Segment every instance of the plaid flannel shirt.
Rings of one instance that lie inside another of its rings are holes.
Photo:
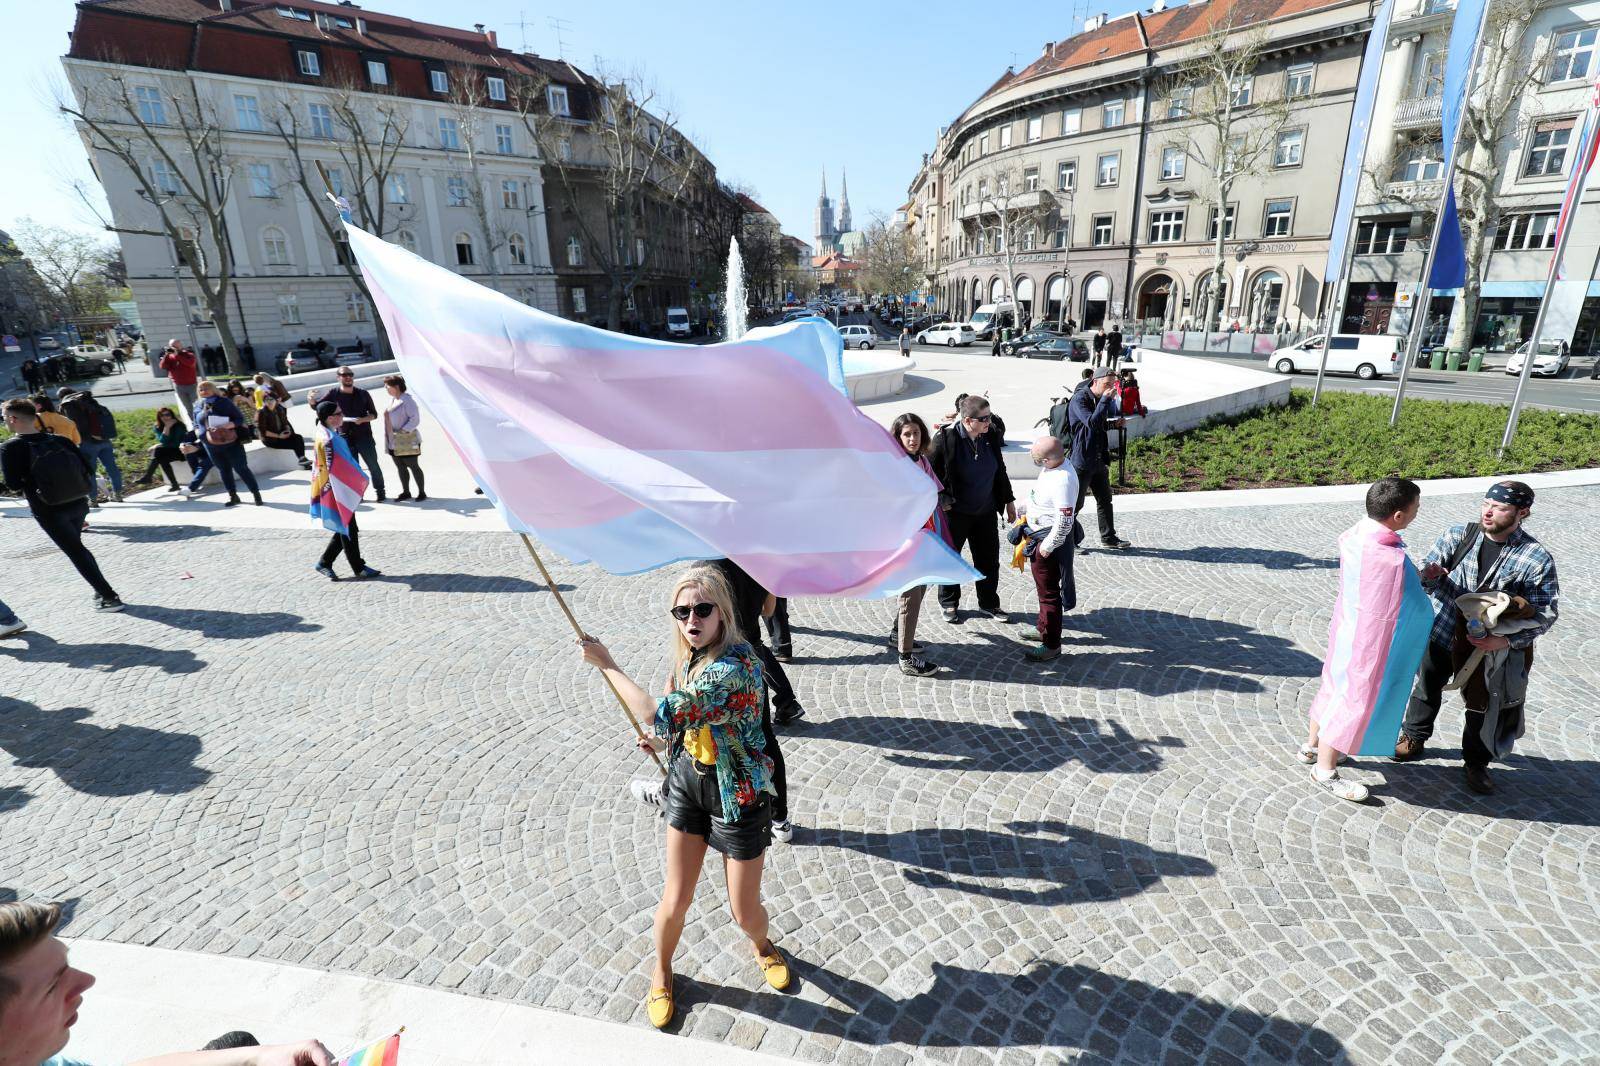
[[[1431,642],[1447,647],[1451,644],[1460,612],[1455,603],[1456,597],[1469,592],[1500,591],[1525,598],[1534,610],[1537,624],[1507,637],[1512,648],[1527,648],[1554,624],[1558,616],[1559,587],[1555,564],[1549,552],[1536,538],[1519,527],[1504,546],[1488,581],[1480,584],[1477,545],[1472,549],[1452,571],[1431,584],[1423,583],[1434,601],[1436,615],[1430,635]],[[1472,524],[1461,524],[1452,527],[1440,536],[1424,560],[1423,568],[1432,563],[1444,565],[1466,537]]]

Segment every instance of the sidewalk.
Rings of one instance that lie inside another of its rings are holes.
[[[705,1040],[686,1041],[637,1024],[625,1024],[377,979],[331,973],[285,964],[68,937],[73,965],[96,976],[97,984],[88,992],[66,1054],[92,1062],[119,1062],[199,1047],[227,1031],[246,1030],[268,1045],[316,1037],[338,1057],[404,1027],[401,1061],[405,1066],[529,1066],[580,1061],[587,1066],[770,1066],[787,1060]]]

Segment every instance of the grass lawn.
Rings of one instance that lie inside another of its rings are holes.
[[[125,492],[137,491],[131,484],[132,480],[142,475],[149,460],[148,448],[155,443],[154,431],[156,407],[114,412],[117,426],[115,446],[118,464],[123,474]],[[0,425],[0,441],[12,435]],[[164,487],[163,476],[158,469],[156,476],[158,487]],[[175,465],[175,469],[183,470],[187,468]],[[189,420],[184,417],[186,425]]]
[[[1365,483],[1390,475],[1416,479],[1497,475],[1600,466],[1600,416],[1523,408],[1512,449],[1503,462],[1495,459],[1508,411],[1507,407],[1476,403],[1406,399],[1397,429],[1388,427],[1392,399],[1382,396],[1325,391],[1315,409],[1310,405],[1310,390],[1295,389],[1288,404],[1212,421],[1187,432],[1128,442],[1126,493]]]

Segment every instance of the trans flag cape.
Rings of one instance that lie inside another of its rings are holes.
[[[311,488],[310,514],[327,529],[348,536],[350,521],[370,481],[358,465],[347,443],[340,434],[327,432],[320,424],[316,430],[316,460]]]
[[[1432,604],[1398,534],[1366,517],[1340,536],[1340,591],[1335,606],[1321,684],[1309,714],[1320,726],[1320,738],[1340,752],[1367,756],[1391,752],[1434,619]]]
[[[593,561],[612,574],[638,573],[682,560],[730,557],[777,596],[887,597],[919,584],[970,582],[978,576],[936,534],[922,530],[936,506],[936,487],[882,427],[856,410],[845,391],[838,332],[820,320],[758,330],[737,341],[697,347],[620,335],[551,316],[445,270],[347,223],[348,238],[385,326],[409,389],[435,419],[510,529],[532,534],[573,562]]]

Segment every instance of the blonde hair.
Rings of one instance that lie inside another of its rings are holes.
[[[673,619],[673,687],[681,687],[694,679],[705,667],[721,658],[731,645],[744,642],[733,607],[733,593],[721,569],[705,564],[696,564],[680,575],[670,594],[669,607],[675,605],[684,589],[692,587],[699,589],[705,600],[717,606],[721,627],[717,639],[703,649],[699,658],[693,662],[695,650],[684,637],[680,623]]]

